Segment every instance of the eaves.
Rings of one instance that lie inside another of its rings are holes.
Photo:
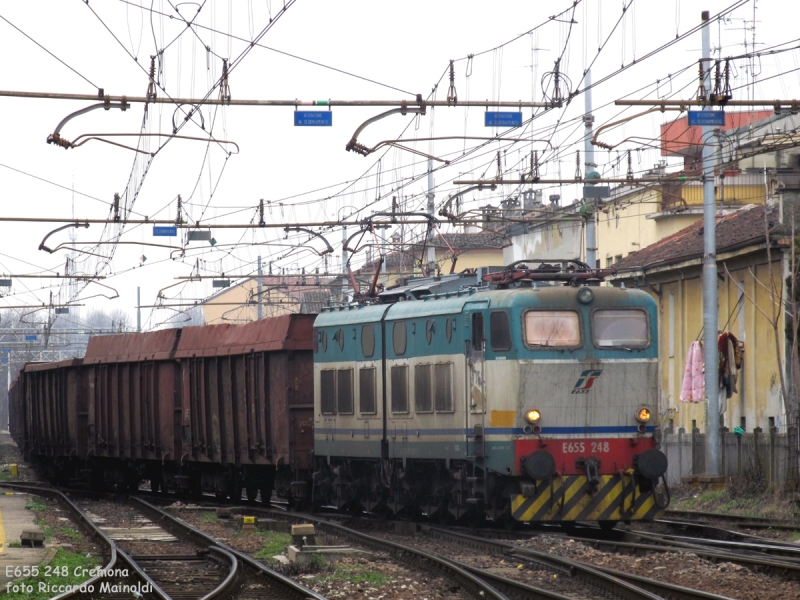
[[[623,280],[648,274],[655,274],[693,267],[702,266],[702,255],[698,254],[691,257],[684,257],[671,261],[666,261],[659,263],[655,263],[618,273],[611,278],[613,280]],[[756,244],[749,242],[745,242],[736,246],[730,248],[724,253],[717,255],[717,262],[723,262],[735,258],[763,250],[767,249],[767,244],[763,242]],[[779,245],[773,244],[772,248],[777,251],[782,251]]]

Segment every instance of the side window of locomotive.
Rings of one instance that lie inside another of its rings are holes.
[[[595,310],[592,314],[591,320],[593,341],[597,347],[647,348],[650,342],[647,315],[643,310],[635,309],[611,309],[607,310]]]
[[[472,318],[472,346],[473,350],[479,350],[483,348],[484,334],[484,319],[482,313],[473,313]]]
[[[391,407],[393,413],[408,413],[408,367],[404,365],[401,366],[393,366],[391,369]]]
[[[428,344],[430,345],[434,336],[436,323],[434,319],[428,319],[426,322],[426,339]]]
[[[335,414],[336,404],[336,370],[324,370],[320,372],[321,410],[322,414],[330,415]]]
[[[327,352],[327,345],[328,339],[327,332],[326,330],[322,330],[321,335],[321,340],[322,348],[323,352]]]
[[[454,320],[448,317],[446,320],[446,326],[445,331],[447,342],[449,343],[452,341],[453,327]]]
[[[573,311],[551,311],[529,310],[524,314],[525,336],[525,342],[530,347],[577,347],[581,345],[581,334],[578,313]]]
[[[442,363],[435,365],[434,374],[434,400],[436,412],[454,412],[452,376],[453,363]]]
[[[393,326],[393,346],[394,354],[398,356],[404,355],[406,351],[406,325],[405,321],[396,321]]]
[[[364,324],[361,329],[361,345],[363,356],[366,358],[370,358],[374,355],[375,343],[374,330],[372,324]]]
[[[504,311],[493,311],[490,316],[490,343],[492,350],[501,351],[510,350],[512,345],[511,340],[511,335],[509,323],[508,313]]]
[[[343,329],[339,328],[333,335],[333,340],[337,342],[339,347],[340,351],[344,349],[344,334]]]
[[[432,412],[431,381],[431,376],[432,364],[417,364],[414,368],[414,387],[415,409],[416,413],[427,413]]]
[[[372,414],[376,413],[376,368],[373,367],[369,368],[361,368],[359,371],[359,409],[361,414]]]
[[[353,369],[339,369],[337,375],[337,409],[339,414],[352,414],[354,404],[353,391]]]

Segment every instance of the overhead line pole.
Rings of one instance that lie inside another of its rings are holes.
[[[720,476],[720,453],[719,444],[720,414],[718,370],[718,300],[716,250],[716,198],[714,180],[714,171],[717,161],[715,152],[716,128],[711,126],[702,126],[703,197],[704,215],[704,247],[702,276],[703,286],[703,305],[706,414],[706,458],[705,473],[710,476]],[[711,92],[711,60],[709,11],[702,11],[702,20],[703,96],[709,99]],[[711,110],[711,105],[706,105],[703,110]]]
[[[591,171],[596,165],[594,161],[594,148],[592,144],[592,138],[594,117],[592,113],[591,68],[586,70],[584,81],[585,94],[585,114],[583,118],[585,127],[584,154],[584,179],[588,181],[595,181],[588,178]],[[598,267],[596,256],[597,249],[596,236],[596,218],[594,212],[594,207],[591,203],[589,208],[593,209],[587,213],[586,226],[586,263],[592,268]]]

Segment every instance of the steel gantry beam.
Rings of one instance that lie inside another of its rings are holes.
[[[323,108],[328,107],[454,107],[458,106],[467,107],[540,108],[553,108],[561,106],[561,102],[495,101],[431,100],[423,100],[420,94],[416,100],[338,100],[334,99],[322,100],[281,99],[267,100],[243,100],[220,98],[180,98],[137,96],[113,96],[105,94],[78,94],[0,90],[0,97],[37,99],[94,101],[101,100],[106,103],[118,102],[122,104],[131,103],[154,104],[216,105],[262,107],[291,107],[310,106]]]

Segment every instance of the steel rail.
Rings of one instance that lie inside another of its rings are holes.
[[[509,600],[507,596],[502,593],[482,578],[473,574],[466,568],[455,561],[435,554],[426,552],[412,547],[375,537],[327,520],[314,515],[254,507],[247,507],[247,511],[275,516],[284,519],[301,519],[314,524],[369,548],[387,552],[396,557],[404,557],[413,556],[423,564],[427,564],[458,582],[464,590],[481,599]]]
[[[517,558],[525,559],[544,566],[576,575],[587,584],[593,587],[601,589],[617,597],[627,600],[655,600],[663,598],[661,596],[601,571],[588,564],[555,555],[517,546],[513,544],[496,540],[491,540],[467,534],[455,532],[443,528],[432,526],[424,526],[423,531],[431,532],[440,537],[484,547],[490,550],[497,550]]]
[[[150,519],[171,533],[177,532],[182,537],[191,539],[197,543],[210,547],[216,546],[234,556],[240,563],[244,564],[269,577],[275,582],[285,588],[292,597],[316,600],[327,600],[325,597],[311,590],[280,573],[273,570],[243,553],[206,534],[148,502],[140,498],[134,496],[129,498],[129,503],[148,515]]]
[[[119,570],[120,561],[130,566],[134,570],[135,576],[140,578],[146,584],[153,585],[153,594],[160,600],[172,600],[140,569],[136,568],[135,563],[122,551],[118,549],[116,545],[88,515],[60,491],[51,487],[46,487],[37,481],[32,484],[2,482],[2,486],[47,497],[56,501],[68,510],[77,524],[108,549],[109,559],[97,575],[91,577],[74,589],[55,596],[50,600],[84,599],[89,600],[97,597],[94,592],[89,592],[88,589],[95,589],[104,582],[112,582],[120,577],[115,572]]]
[[[229,572],[225,579],[213,590],[198,600],[213,600],[226,597],[230,593],[234,591],[238,585],[240,572],[239,567],[239,562],[236,556],[222,548],[215,546],[210,546],[209,550],[211,554],[219,555],[220,562],[226,562],[229,566]]]
[[[698,511],[683,511],[670,509],[664,512],[666,517],[687,518],[694,519],[717,520],[736,523],[743,527],[754,528],[770,528],[800,531],[800,523],[783,520],[777,520],[766,517],[751,517],[747,516]]]

